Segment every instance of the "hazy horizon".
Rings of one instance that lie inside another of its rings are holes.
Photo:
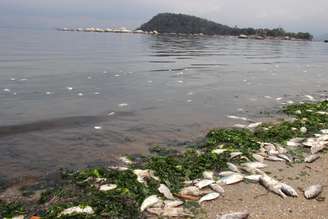
[[[281,27],[289,31],[298,32],[309,32],[315,35],[319,35],[327,33],[325,21],[328,21],[328,2],[324,0],[317,0],[315,4],[311,2],[303,0],[278,0],[274,1],[257,0],[253,0],[246,2],[242,0],[205,0],[201,2],[194,0],[167,1],[159,0],[155,1],[147,0],[113,0],[109,1],[103,0],[95,0],[91,2],[87,0],[57,0],[56,2],[48,0],[31,0],[27,1],[19,0],[1,0],[0,5],[0,27],[27,28],[43,28],[89,26],[109,27],[116,26],[125,26],[129,28],[136,28],[143,23],[147,21],[157,14],[165,12],[190,14],[204,18],[223,24],[231,26],[248,27],[260,28],[265,27],[270,28]]]

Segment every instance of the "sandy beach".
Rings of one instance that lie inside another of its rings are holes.
[[[324,219],[328,218],[328,204],[325,198],[328,194],[328,190],[326,186],[318,199],[308,200],[303,197],[303,192],[299,190],[314,184],[328,185],[328,158],[327,154],[322,154],[320,159],[310,164],[306,163],[294,164],[291,166],[278,162],[266,162],[269,166],[264,170],[272,173],[269,175],[283,181],[297,189],[299,196],[298,198],[289,198],[283,199],[277,195],[267,191],[265,188],[258,184],[248,183],[241,183],[224,187],[225,191],[224,197],[219,198],[215,201],[204,204],[204,208],[209,219],[215,219],[219,215],[232,212],[248,211],[250,214],[249,219],[274,219],[278,218],[283,219]]]

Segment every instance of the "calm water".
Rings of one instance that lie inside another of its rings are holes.
[[[325,96],[328,83],[328,44],[316,42],[299,42],[243,40],[227,37],[178,37],[99,33],[83,33],[0,29],[0,178],[11,178],[20,176],[50,173],[61,167],[75,168],[91,164],[106,164],[121,154],[145,152],[148,146],[157,143],[176,145],[181,141],[192,140],[204,135],[209,128],[229,125],[246,122],[228,119],[227,115],[247,116],[257,122],[261,111],[271,111],[273,107],[277,108],[289,100],[304,100],[304,95],[311,94],[317,98]]]

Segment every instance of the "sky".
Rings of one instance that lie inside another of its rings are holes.
[[[136,28],[160,12],[169,12],[189,14],[202,17],[225,25],[244,27],[253,27],[257,28],[262,27],[282,27],[289,31],[306,31],[318,35],[328,32],[328,0],[216,0],[0,0],[0,27],[31,28],[79,27],[93,26],[102,27],[119,27],[124,26],[130,28]]]

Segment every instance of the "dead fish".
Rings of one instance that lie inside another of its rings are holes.
[[[240,152],[234,152],[230,153],[230,159],[232,159],[236,157],[240,156],[243,154]]]
[[[256,183],[259,182],[261,175],[247,175],[249,176],[245,176],[244,179],[246,179],[248,181]]]
[[[229,176],[235,174],[235,172],[231,171],[223,171],[218,174],[220,176],[218,177],[222,177]]]
[[[242,166],[247,167],[253,169],[263,168],[267,167],[267,165],[263,163],[259,162],[246,162],[248,163],[243,163]]]
[[[324,134],[328,134],[328,129],[324,129],[320,130],[320,132]],[[327,113],[328,114],[327,112],[324,113]]]
[[[276,156],[269,156],[265,158],[266,160],[273,161],[285,161],[285,160]]]
[[[244,177],[244,176],[238,173],[237,173],[230,175],[222,178],[218,181],[221,182],[227,185],[233,184],[243,181]]]
[[[219,155],[227,151],[227,149],[215,149],[210,152],[217,154],[218,155]]]
[[[287,141],[287,146],[292,147],[297,147],[302,145],[301,142],[305,139],[303,138],[292,138],[294,139],[289,139],[291,140]]]
[[[304,195],[307,200],[308,199],[312,199],[317,197],[322,191],[322,186],[318,184],[319,185],[313,185],[309,186],[306,190],[305,188]]]
[[[315,138],[309,138],[304,142],[302,144],[307,147],[312,147],[316,145],[317,143],[317,139]]]
[[[152,170],[146,170],[137,169],[133,170],[133,172],[136,176],[137,174],[137,181],[141,183],[146,183],[146,179],[152,178],[158,181],[159,181],[159,178],[155,176]]]
[[[310,101],[314,101],[316,99],[312,96],[310,95],[306,95],[304,96],[310,100]]]
[[[270,191],[271,191],[277,194],[283,198],[286,198],[288,194],[288,196],[297,197],[298,195],[296,191],[290,186],[284,183],[282,183],[266,175],[264,175],[260,177],[259,183]]]
[[[247,126],[247,128],[252,129],[254,129],[263,124],[261,123],[263,122],[258,122],[256,123],[252,123]]]
[[[199,189],[201,189],[210,185],[211,184],[212,184],[216,181],[213,180],[206,179],[202,180],[195,184]]]
[[[281,190],[280,182],[266,175],[260,177],[259,182],[261,185],[270,191],[275,193],[279,195],[283,198],[285,198],[287,197]]]
[[[165,208],[169,208],[181,206],[184,202],[180,200],[165,200],[164,203]]]
[[[283,154],[280,154],[276,155],[280,158],[281,158],[288,162],[292,162],[292,161],[287,155]]]
[[[323,111],[319,111],[315,113],[318,113],[316,114],[323,115],[328,115],[328,112]]]
[[[11,219],[24,219],[25,217],[24,215],[18,215],[18,216],[11,217]],[[6,217],[4,219],[7,219]],[[9,218],[8,219],[9,219]]]
[[[300,130],[301,133],[305,134],[307,132],[307,128],[305,127],[301,127]]]
[[[187,186],[189,187],[184,187],[180,192],[181,195],[185,195],[200,196],[201,194],[201,192],[199,188],[195,186]]]
[[[281,154],[286,154],[288,152],[287,149],[279,145],[276,145],[276,147],[277,151]]]
[[[311,149],[311,154],[315,154],[321,151],[326,148],[326,145],[324,144],[317,144],[316,146],[312,146]]]
[[[240,171],[238,167],[236,165],[229,162],[227,162],[228,169],[234,172],[238,172],[239,174]]]
[[[248,125],[240,124],[234,124],[233,126],[237,128],[246,128],[247,126]]]
[[[152,195],[148,197],[142,202],[140,209],[141,213],[142,212],[146,209],[154,205],[160,201],[160,199],[156,196],[158,195]]]
[[[119,158],[123,163],[128,164],[132,164],[133,163],[128,157],[124,156],[123,156]]]
[[[58,217],[65,216],[63,215],[79,214],[94,214],[94,209],[93,211],[92,207],[88,206],[83,207],[83,208],[79,206],[75,206],[77,207],[73,207],[66,209],[59,214]]]
[[[189,212],[185,209],[181,207],[179,208],[165,208],[163,213],[162,216],[165,217],[193,217],[194,215],[190,212]]]
[[[282,192],[289,196],[294,197],[298,197],[298,195],[295,189],[288,185],[284,183],[281,183],[281,188]]]
[[[101,191],[108,191],[113,190],[117,188],[117,185],[115,184],[104,184],[106,185],[101,185],[99,189]]]
[[[232,115],[228,115],[227,118],[239,120],[247,121],[249,120],[245,117],[241,117]]]
[[[184,208],[180,207],[178,208],[163,208],[165,209],[159,208],[148,208],[147,211],[148,212],[155,215],[162,217],[187,217],[185,216],[193,217],[192,213],[187,212]]]
[[[210,188],[214,191],[219,193],[222,194],[224,193],[224,189],[219,185],[216,183],[214,183],[210,185]]]
[[[316,154],[311,155],[308,156],[303,160],[307,163],[311,163],[320,158],[320,155]]]
[[[205,179],[208,179],[213,180],[214,178],[214,172],[212,171],[204,171],[203,174],[202,174]]]
[[[109,169],[117,170],[121,171],[125,171],[128,170],[128,167],[120,166],[109,166]]]
[[[167,186],[163,184],[160,184],[159,188],[158,189],[159,192],[164,195],[164,197],[168,199],[173,200],[175,199],[171,192]]]
[[[264,161],[264,156],[257,154],[253,154],[252,156],[256,161],[261,162],[263,163]]]
[[[261,170],[256,168],[242,167],[242,170],[252,175],[264,175],[265,173],[265,172]]]
[[[247,212],[238,212],[234,213],[226,214],[222,216],[217,218],[218,219],[247,219],[249,215],[249,213]]]
[[[211,192],[213,193],[210,193],[200,198],[199,203],[200,204],[205,201],[208,201],[216,199],[220,196],[220,193],[215,192]]]
[[[279,154],[280,153],[276,150],[270,150],[266,153],[269,155],[273,155],[274,156]]]
[[[270,143],[262,143],[263,148],[268,152],[269,151],[276,151],[276,148],[274,144]]]

